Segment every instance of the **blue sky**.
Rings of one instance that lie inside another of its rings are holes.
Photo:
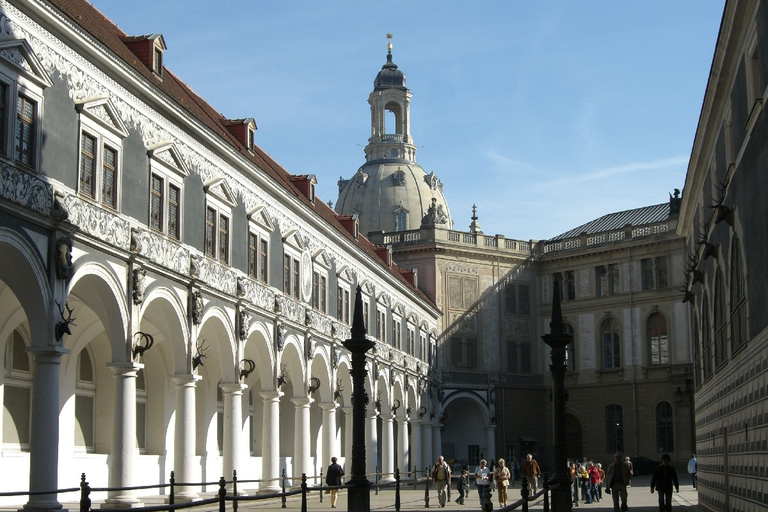
[[[667,201],[674,188],[682,188],[724,5],[723,0],[565,1],[561,2],[505,1],[452,2],[424,0],[376,2],[353,0],[324,1],[200,0],[92,0],[93,4],[129,35],[163,33],[168,46],[164,64],[228,118],[254,117],[258,127],[257,144],[293,174],[317,174],[319,198],[336,202],[338,177],[350,178],[364,162],[363,148],[371,132],[368,99],[376,75],[386,59],[386,32],[393,33],[394,61],[404,73],[412,93],[411,126],[420,166],[440,176],[456,230],[467,230],[474,202],[483,232],[524,240],[549,238],[605,214]]]

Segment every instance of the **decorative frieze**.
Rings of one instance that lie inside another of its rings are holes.
[[[101,241],[123,250],[128,250],[130,246],[130,225],[127,219],[123,218],[112,212],[95,204],[82,200],[72,194],[66,193],[62,195],[61,202],[69,214],[69,221],[83,232]]]
[[[40,179],[25,172],[19,170],[3,161],[0,168],[0,197],[7,199],[19,205],[47,216],[52,215],[53,203],[53,191],[52,186]]]
[[[187,263],[190,257],[190,252],[188,248],[161,235],[147,230],[139,229],[134,229],[134,235],[138,249],[138,253],[155,263],[171,270],[179,274],[186,275],[189,269]]]

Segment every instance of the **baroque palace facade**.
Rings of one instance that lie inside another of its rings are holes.
[[[121,487],[167,481],[170,471],[182,482],[215,481],[237,469],[241,479],[261,479],[258,490],[278,490],[283,467],[289,476],[318,475],[332,456],[348,457],[351,449],[351,385],[349,355],[340,343],[348,337],[356,289],[361,289],[368,326],[380,318],[396,328],[376,336],[376,347],[369,355],[367,429],[369,472],[379,466],[389,479],[397,461],[410,468],[432,459],[433,428],[438,447],[440,430],[430,422],[430,362],[434,355],[439,310],[415,285],[415,275],[394,265],[390,252],[359,235],[356,219],[338,215],[314,196],[316,177],[290,175],[254,144],[254,119],[225,119],[161,64],[167,46],[162,35],[126,35],[84,0],[24,1],[0,1],[0,320],[3,416],[0,467],[4,489],[44,491],[73,486],[84,472],[93,486]],[[29,497],[26,510],[61,509],[61,496],[43,494]],[[115,508],[137,505],[141,496],[118,491],[96,498]]]

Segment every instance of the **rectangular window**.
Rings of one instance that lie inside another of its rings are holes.
[[[291,295],[291,263],[292,259],[291,256],[286,254],[284,257],[284,290],[283,290],[286,295]]]
[[[17,103],[17,115],[15,133],[15,150],[14,154],[16,161],[31,167],[35,165],[34,153],[35,139],[34,141],[36,116],[36,103],[32,100],[25,96],[20,94]]]
[[[566,271],[565,274],[565,280],[566,288],[564,298],[567,300],[575,300],[575,286],[574,271]]]
[[[256,278],[258,271],[258,259],[257,255],[258,245],[258,235],[252,232],[249,232],[248,239],[248,276]]]
[[[415,354],[415,330],[409,327],[407,331],[407,350],[408,354],[413,355]]]
[[[656,288],[659,289],[668,287],[668,281],[667,258],[662,256],[655,258],[656,272]]]
[[[218,247],[219,259],[222,263],[229,264],[229,218],[220,214],[219,219],[218,233],[219,235],[219,245]]]
[[[340,286],[337,289],[338,294],[337,299],[337,318],[338,320],[348,324],[349,322],[349,309],[350,294],[349,290],[344,287]]]
[[[467,462],[470,467],[478,466],[480,462],[480,445],[468,445],[468,460]]]
[[[327,277],[323,274],[317,271],[313,271],[313,280],[312,307],[326,314]]]
[[[601,265],[595,268],[596,288],[596,296],[600,297],[612,295],[618,293],[619,283],[618,266],[614,264],[610,264],[606,266]]]
[[[606,453],[613,453],[624,450],[623,441],[623,414],[622,407],[616,404],[606,405],[605,412],[606,438]]]
[[[260,261],[259,276],[259,280],[266,283],[268,279],[268,242],[263,237],[260,241]]]
[[[653,277],[654,273],[653,266],[653,260],[650,258],[645,258],[641,260],[641,284],[642,290],[650,290],[654,288],[654,281]]]
[[[157,230],[162,231],[163,229],[163,199],[164,185],[163,180],[164,179],[155,174],[151,174],[151,181],[150,214],[150,227]]]
[[[80,189],[81,193],[91,198],[94,198],[94,183],[96,160],[96,138],[84,132],[81,139],[80,159]]]
[[[381,305],[377,312],[377,329],[376,331],[379,341],[386,342],[386,310]]]
[[[181,203],[180,196],[180,188],[172,184],[169,184],[168,189],[168,235],[177,240],[180,240],[180,207]]]
[[[478,362],[477,355],[477,339],[472,337],[452,336],[450,339],[451,361],[453,367],[462,370],[473,370],[477,369]]]
[[[102,190],[101,203],[104,205],[114,209],[117,205],[116,197],[117,185],[117,150],[105,145],[103,149],[102,174]]]
[[[210,207],[207,207],[206,212],[205,249],[205,255],[215,258],[216,256],[216,210]]]
[[[293,261],[293,281],[292,296],[298,300],[300,296],[300,288],[301,284],[300,273],[300,264],[298,259],[294,258]]]

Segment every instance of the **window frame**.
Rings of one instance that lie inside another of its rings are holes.
[[[646,340],[648,352],[648,366],[669,366],[671,359],[671,354],[669,334],[669,324],[665,315],[657,311],[649,315],[646,321]],[[655,331],[662,326],[655,324],[659,320],[663,322],[664,332],[654,336]],[[662,345],[666,344],[666,353],[664,358],[663,355]],[[654,357],[654,351],[658,354],[657,358]]]
[[[624,452],[624,448],[623,441],[624,441],[623,422],[623,407],[619,404],[613,403],[605,406],[604,410],[606,434],[606,453]]]
[[[148,181],[148,196],[147,225],[150,230],[177,241],[183,242],[184,224],[184,180],[189,174],[173,144],[161,144],[147,150],[150,161]],[[153,222],[153,181],[155,177],[163,181],[160,196],[161,219],[157,228]],[[177,234],[171,232],[170,216],[171,194],[172,189],[178,190],[179,201],[175,208],[178,212],[177,225]]]
[[[209,192],[206,196],[205,210],[205,220],[204,243],[203,252],[205,256],[213,259],[225,265],[231,265],[232,247],[232,204],[227,202],[219,196],[213,194]],[[210,225],[209,216],[213,212],[213,223]],[[212,224],[212,233],[209,233],[209,228]],[[226,227],[223,228],[224,221],[226,221]],[[223,235],[226,239],[222,240]]]
[[[600,336],[601,370],[614,370],[622,368],[621,332],[618,323],[613,317],[608,317],[601,322],[599,330]],[[606,340],[606,334],[612,335],[610,340]],[[611,329],[606,329],[605,325],[610,325]]]
[[[109,100],[105,98],[98,99],[77,104],[75,109],[78,113],[78,141],[77,190],[80,196],[88,200],[116,211],[120,211],[122,190],[121,183],[122,173],[123,141],[128,135],[127,129]],[[94,141],[92,194],[83,190],[83,143],[86,137],[91,137]],[[114,204],[110,204],[104,200],[105,172],[105,158],[107,147],[116,153],[115,163]]]
[[[268,285],[269,281],[270,253],[272,225],[261,212],[252,212],[248,217],[248,231],[247,238],[248,266],[247,271],[250,278]],[[256,242],[252,247],[251,241],[254,237]]]
[[[667,453],[674,452],[674,410],[671,404],[666,401],[660,401],[655,408],[655,418],[656,444],[658,453]]]

